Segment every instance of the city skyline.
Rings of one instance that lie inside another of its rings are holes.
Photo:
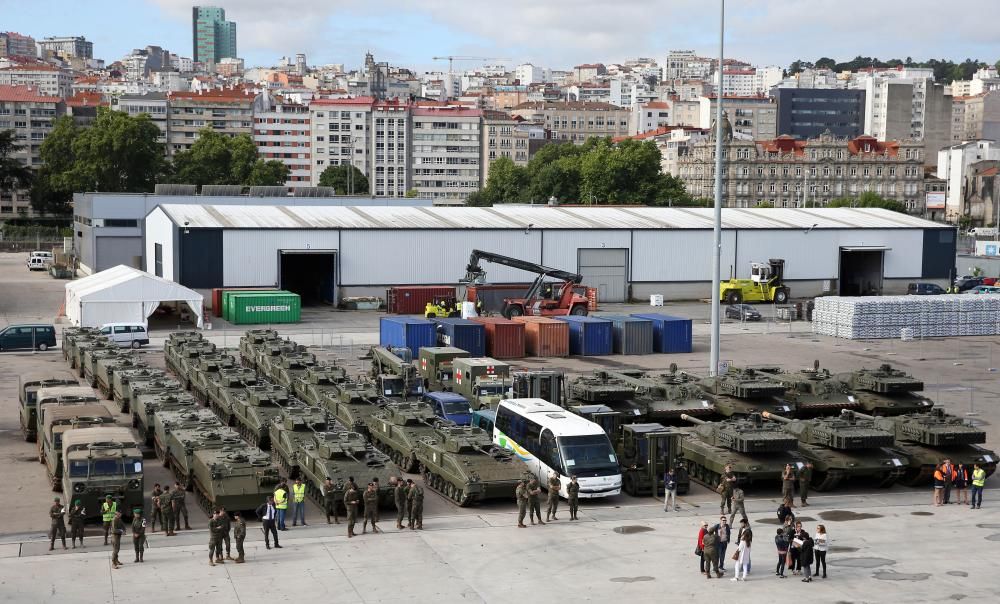
[[[311,64],[341,63],[358,68],[366,50],[393,64],[421,71],[447,69],[447,64],[430,58],[447,54],[509,57],[508,67],[525,62],[563,70],[582,63],[623,61],[640,55],[660,60],[670,49],[687,49],[712,57],[717,51],[718,5],[690,0],[620,0],[614,7],[614,19],[597,18],[608,6],[593,0],[554,0],[542,6],[520,0],[504,3],[514,27],[497,27],[497,15],[473,11],[455,0],[433,0],[419,3],[379,0],[302,1],[290,16],[275,15],[272,2],[242,0],[238,3],[203,3],[226,9],[227,18],[238,23],[240,54],[248,65],[273,65],[280,57],[305,52]],[[990,20],[980,18],[991,8],[987,0],[959,0],[956,4],[964,10],[949,11],[949,29],[941,32],[938,20],[921,17],[940,6],[928,1],[881,0],[876,6],[857,0],[762,0],[748,10],[729,2],[726,55],[758,64],[786,66],[796,59],[813,60],[825,55],[844,62],[858,55],[892,58],[979,60],[993,64],[999,57]],[[182,56],[191,55],[191,8],[197,4],[186,0],[146,0],[126,4],[118,0],[94,0],[86,14],[74,14],[65,0],[42,0],[26,5],[15,0],[0,0],[6,28],[36,37],[82,35],[94,42],[95,56],[113,63],[133,49],[154,43]],[[813,50],[815,36],[836,31]],[[456,63],[456,71],[475,67],[483,62]],[[604,31],[587,30],[595,20],[600,22]]]

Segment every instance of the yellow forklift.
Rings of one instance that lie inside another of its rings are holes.
[[[720,283],[719,301],[728,304],[738,304],[752,302],[772,302],[778,304],[786,304],[789,299],[789,288],[783,283],[784,259],[769,259],[767,263],[751,262],[751,279],[737,279],[733,278]]]

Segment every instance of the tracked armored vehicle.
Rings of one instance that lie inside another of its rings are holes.
[[[321,432],[334,428],[331,416],[325,408],[304,406],[283,409],[277,416],[273,418],[268,428],[272,459],[288,473],[289,477],[294,479],[297,475],[297,454],[303,443],[312,442],[312,435],[317,432]],[[337,424],[336,429],[344,430],[343,426]]]
[[[115,371],[113,379],[111,399],[112,398],[122,413],[130,413],[130,400],[128,394],[128,388],[130,383],[147,383],[156,380],[165,378],[166,374],[163,370],[146,367],[141,368],[127,369]]]
[[[119,352],[119,347],[104,336],[98,337],[87,337],[81,338],[75,341],[73,347],[70,365],[82,379],[85,375],[85,368],[84,363],[88,352],[94,350],[112,350]]]
[[[195,412],[181,412],[179,413],[192,416],[186,419],[175,418],[166,429],[165,443],[161,446],[159,424],[157,431],[158,455],[162,455],[163,464],[170,468],[178,481],[189,491],[193,486],[194,473],[194,453],[199,450],[216,449],[231,446],[240,446],[244,444],[236,433],[230,428],[221,426],[213,414],[203,415],[208,410],[200,409],[201,413]],[[179,412],[164,412],[170,414]]]
[[[366,418],[366,425],[374,445],[385,453],[405,472],[413,472],[417,469],[418,459],[416,454],[418,443],[422,437],[433,435],[435,429],[441,422],[435,415],[432,408],[425,403],[416,402],[402,403],[388,403],[372,415]]]
[[[22,432],[26,441],[32,442],[36,441],[38,424],[37,415],[38,394],[40,389],[65,386],[78,386],[79,384],[76,378],[68,372],[60,371],[47,374],[30,375],[22,378],[19,389],[19,415]]]
[[[246,367],[235,367],[231,369],[221,369],[215,377],[216,381],[208,394],[208,405],[216,414],[225,426],[235,426],[235,415],[234,406],[237,399],[245,396],[247,388],[258,385],[258,378],[255,371]]]
[[[289,398],[287,391],[283,388],[269,385],[257,385],[246,388],[245,395],[239,395],[233,398],[233,412],[236,429],[243,438],[255,446],[265,450],[270,448],[269,428],[272,420],[281,414],[284,409],[295,406],[301,406],[301,402]]]
[[[199,331],[184,331],[182,332],[174,332],[170,334],[164,344],[164,356],[168,361],[167,366],[170,367],[169,359],[178,357],[179,352],[179,348],[189,343],[204,341],[203,333]]]
[[[125,351],[116,346],[112,348],[102,347],[84,349],[81,361],[82,375],[85,383],[94,388],[98,386],[97,378],[98,366],[98,361],[105,360],[105,363],[112,361],[116,361],[127,358],[131,358],[134,353],[131,350]]]
[[[279,481],[278,469],[271,467],[268,454],[246,444],[233,444],[218,448],[197,448],[192,453],[193,488],[200,506],[207,511],[223,506],[230,512],[237,511],[252,512],[272,493]]]
[[[256,351],[266,343],[271,341],[280,342],[281,338],[277,331],[270,329],[252,329],[246,331],[244,335],[240,337],[239,349],[240,361],[244,366],[256,369]]]
[[[863,369],[841,375],[841,379],[850,385],[860,403],[860,410],[865,413],[875,415],[897,415],[927,411],[934,405],[931,400],[919,394],[924,388],[923,382],[900,370],[894,369],[890,364],[882,364],[878,369]]]
[[[74,356],[77,343],[85,340],[102,339],[107,341],[107,337],[100,333],[100,328],[82,327],[67,327],[63,329],[61,336],[62,340],[61,348],[64,360],[68,362],[71,368],[75,367]]]
[[[145,393],[137,396],[132,413],[133,427],[137,429],[140,439],[140,443],[144,446],[152,446],[154,442],[155,424],[156,413],[163,411],[185,411],[192,412],[198,409],[197,402],[187,391],[172,391],[174,392]]]
[[[217,346],[209,341],[192,341],[179,346],[177,352],[172,360],[167,358],[167,367],[174,373],[176,377],[183,385],[186,390],[191,388],[193,374],[199,358],[203,356],[213,356],[217,354]]]
[[[331,413],[335,413],[334,405],[327,402],[336,399],[339,391],[338,384],[347,380],[347,373],[344,368],[330,365],[317,365],[307,368],[305,373],[297,377],[295,388],[296,395],[308,405],[327,408]]]
[[[280,362],[280,357],[290,354],[305,352],[305,347],[300,345],[289,339],[282,339],[280,340],[267,340],[252,349],[254,355],[251,367],[263,376],[270,376],[273,372],[274,363]]]
[[[200,356],[191,368],[189,377],[191,391],[200,402],[207,404],[209,392],[217,385],[219,377],[219,371],[236,368],[236,359],[230,355],[219,351],[215,353]]]
[[[368,431],[367,419],[381,408],[387,401],[381,397],[374,383],[364,378],[356,380],[347,380],[338,384],[338,389],[335,399],[327,398],[327,406],[348,429],[367,435]]]
[[[278,357],[279,361],[271,364],[271,372],[268,376],[273,383],[284,388],[294,395],[296,395],[295,389],[299,378],[305,376],[309,368],[316,366],[316,360],[315,355],[308,353],[294,353]]]
[[[724,417],[745,416],[766,411],[777,415],[788,416],[794,415],[796,411],[795,406],[780,399],[787,390],[786,386],[775,380],[774,376],[748,368],[730,368],[727,372],[719,376],[705,378],[690,374],[685,374],[697,382],[699,387],[713,397],[716,411]]]
[[[128,406],[132,410],[133,416],[136,414],[137,402],[142,395],[153,394],[168,394],[179,395],[185,392],[180,382],[170,377],[160,377],[151,379],[147,381],[137,380],[131,380],[125,386],[125,393],[123,404]]]
[[[838,375],[832,374],[829,370],[821,368],[818,359],[812,369],[796,371],[785,371],[773,366],[764,366],[752,367],[757,371],[770,375],[776,381],[788,389],[778,397],[780,401],[796,409],[795,416],[802,418],[838,414],[845,409],[859,409],[861,404],[858,398],[847,383]]]
[[[105,397],[110,400],[114,400],[113,390],[115,374],[123,371],[148,369],[148,362],[143,358],[132,353],[120,356],[98,359],[95,364],[95,374],[96,386]]]

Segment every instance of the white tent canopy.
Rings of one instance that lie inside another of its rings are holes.
[[[177,301],[185,302],[197,319],[197,327],[203,327],[203,296],[188,288],[173,282],[127,266],[120,265],[66,284],[65,313],[71,323],[76,326],[97,327],[108,323],[123,322],[146,323],[148,318],[162,302]]]

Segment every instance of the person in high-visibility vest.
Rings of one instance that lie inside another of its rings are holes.
[[[108,494],[101,506],[101,511],[104,533],[104,545],[108,545],[108,539],[113,520],[117,511],[117,502],[113,500],[112,495]]]
[[[933,474],[933,482],[934,492],[933,505],[938,506],[942,505],[944,488],[944,476],[942,470],[942,465],[938,463]]]
[[[285,523],[285,517],[287,512],[288,502],[288,491],[287,484],[283,478],[278,487],[274,493],[274,500],[278,518],[277,519],[277,530],[287,530]]]
[[[292,486],[294,507],[293,514],[293,526],[297,526],[300,519],[303,526],[306,526],[305,517],[305,496],[306,486],[302,481],[301,477],[298,477]]]
[[[974,469],[972,473],[971,502],[971,509],[980,509],[982,501],[982,492],[985,484],[986,476],[986,472],[978,463],[974,465]]]

